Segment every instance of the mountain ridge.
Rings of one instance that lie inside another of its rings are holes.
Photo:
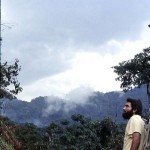
[[[7,100],[8,101],[4,104],[8,107],[5,108],[5,113],[3,113],[3,115],[18,123],[26,123],[24,122],[32,123],[38,126],[45,126],[49,124],[50,122],[57,121],[64,119],[68,119],[73,114],[81,114],[94,120],[101,120],[107,117],[109,117],[118,122],[123,122],[122,115],[122,109],[126,99],[128,97],[140,99],[142,100],[144,110],[147,109],[148,103],[146,92],[146,88],[147,87],[143,86],[140,88],[135,88],[131,91],[125,92],[127,93],[114,91],[105,93],[99,92],[94,92],[84,100],[70,101],[57,97],[53,96],[47,96],[41,97],[43,96],[35,97],[37,98],[31,100],[31,102],[22,101],[17,99],[15,99],[11,101]]]

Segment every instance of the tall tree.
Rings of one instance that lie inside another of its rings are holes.
[[[149,105],[149,114],[150,112],[150,47],[142,50],[144,51],[140,53],[135,55],[133,59],[121,62],[119,65],[111,67],[115,70],[113,71],[119,76],[115,79],[118,81],[121,81],[121,85],[120,86],[125,92],[129,90],[132,90],[132,88],[137,87],[141,88],[141,85],[145,84],[147,88],[147,93]]]

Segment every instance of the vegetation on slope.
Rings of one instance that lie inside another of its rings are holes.
[[[1,116],[0,119],[0,149],[3,150],[21,150],[21,146],[19,141],[18,141],[16,136],[15,135],[16,128],[17,128],[15,124],[7,118]]]
[[[40,128],[33,124],[28,123],[17,125],[8,119],[1,116],[0,139],[0,146],[1,150],[80,150],[78,149],[85,150],[118,150],[122,149],[124,129],[124,125],[113,122],[110,118],[106,118],[101,121],[94,121],[79,114],[72,115],[70,120],[62,120],[58,122],[51,122],[47,127]]]

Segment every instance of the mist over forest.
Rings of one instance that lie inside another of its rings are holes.
[[[10,100],[5,101],[4,106],[4,110],[2,111],[3,115],[18,123],[32,123],[38,126],[45,126],[49,124],[50,122],[57,121],[70,118],[71,115],[76,114],[80,114],[85,116],[93,120],[101,120],[108,117],[117,122],[125,122],[122,118],[122,109],[125,101],[127,97],[130,97],[134,98],[141,99],[143,103],[143,113],[145,113],[147,109],[148,103],[146,92],[146,88],[145,85],[140,88],[136,88],[131,91],[125,92],[127,93],[114,91],[105,93],[97,92],[85,93],[85,92],[78,94],[78,93],[71,95],[73,96],[70,95],[68,99],[63,99],[59,97],[53,96],[46,96],[44,97],[40,96],[36,98],[31,100],[31,102],[30,102],[14,99],[10,101]]]

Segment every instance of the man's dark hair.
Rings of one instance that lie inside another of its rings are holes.
[[[128,97],[126,101],[131,103],[131,106],[133,110],[138,110],[134,113],[140,115],[141,117],[142,113],[142,109],[143,109],[142,103],[140,99],[136,99],[129,98]]]

